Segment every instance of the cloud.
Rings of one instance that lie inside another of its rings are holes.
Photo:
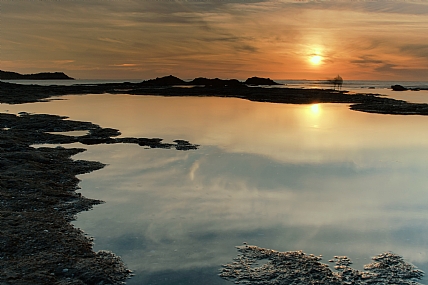
[[[395,1],[397,2],[389,1],[322,1],[324,2],[316,1],[309,1],[302,3],[291,0],[287,2],[291,5],[297,6],[301,9],[305,9],[337,11],[352,11],[373,14],[387,14],[410,15],[424,15],[428,14],[428,2],[420,1]]]
[[[120,67],[133,67],[138,66],[138,64],[124,63],[122,64],[114,64],[109,66]]]
[[[397,65],[389,63],[384,63],[374,69],[376,70],[376,71],[384,73],[394,73],[396,71]]]
[[[428,44],[407,44],[400,47],[400,51],[406,54],[412,55],[418,57],[420,57],[428,59]]]
[[[368,55],[370,56],[363,56],[356,60],[352,60],[349,62],[353,64],[364,65],[377,65],[385,63],[381,60],[373,58],[375,56],[371,55]]]
[[[53,63],[58,64],[67,64],[75,62],[75,60],[56,60],[54,61],[53,62]]]
[[[98,39],[98,40],[110,43],[116,43],[123,44],[124,42],[119,40],[105,37],[106,38],[101,37],[99,38]]]
[[[221,77],[239,73],[242,78],[256,75],[279,78],[308,77],[344,68],[346,63],[361,67],[378,67],[384,63],[410,68],[416,59],[427,58],[428,51],[422,33],[428,24],[428,19],[425,15],[428,5],[417,3],[363,3],[328,1],[320,3],[313,1],[298,3],[291,1],[210,1],[205,2],[191,1],[146,1],[140,0],[118,1],[76,1],[51,1],[47,4],[30,1],[10,1],[2,6],[2,36],[0,40],[3,60],[14,62],[21,60],[34,63],[38,60],[61,63],[64,58],[73,58],[73,67],[81,66],[85,70],[101,69],[111,67],[131,67],[122,64],[134,64],[154,76],[158,76],[165,72],[188,77],[201,75]],[[316,70],[307,66],[307,55],[315,53],[314,47],[320,47],[324,54],[324,65]],[[137,72],[135,68],[123,68],[121,72]]]

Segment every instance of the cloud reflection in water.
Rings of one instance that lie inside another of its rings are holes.
[[[20,105],[19,111],[50,113],[54,110],[61,115],[67,115],[76,120],[87,120],[101,125],[120,129],[124,136],[161,137],[168,141],[183,139],[202,145],[199,150],[183,152],[168,150],[149,150],[133,145],[112,145],[84,146],[89,150],[75,158],[94,160],[109,164],[105,169],[81,176],[82,193],[86,196],[104,200],[108,203],[96,207],[94,211],[82,213],[75,224],[96,238],[95,248],[112,250],[123,258],[138,275],[128,284],[136,284],[162,272],[171,277],[164,285],[191,272],[212,270],[212,279],[206,279],[207,284],[224,284],[216,274],[217,267],[235,256],[234,246],[246,242],[282,251],[303,249],[306,253],[323,254],[327,259],[335,255],[349,255],[356,266],[368,263],[371,256],[390,250],[400,254],[423,270],[427,269],[428,256],[425,249],[428,242],[427,207],[428,134],[425,129],[428,118],[420,116],[391,116],[361,113],[348,110],[347,106],[334,104],[306,105],[290,105],[257,103],[236,99],[212,98],[170,98],[143,96],[92,95],[88,96],[68,96],[72,100]],[[13,106],[6,106],[14,113]]]

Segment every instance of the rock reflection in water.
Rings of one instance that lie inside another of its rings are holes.
[[[347,256],[336,256],[329,262],[335,262],[337,272],[332,271],[327,264],[319,262],[322,258],[321,256],[316,256],[312,254],[308,255],[300,251],[294,251],[282,252],[245,244],[237,247],[240,253],[233,263],[223,265],[220,276],[227,280],[233,281],[237,284],[254,284],[258,285],[289,284],[327,284],[334,285],[357,284],[363,285],[370,284],[397,284],[404,285],[409,284],[416,285],[421,284],[415,281],[421,279],[424,273],[411,264],[404,261],[402,257],[389,252],[380,254],[372,258],[373,262],[364,266],[365,271],[359,271],[348,266],[353,263]],[[264,265],[257,265],[261,261]]]

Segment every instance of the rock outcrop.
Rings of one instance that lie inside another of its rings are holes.
[[[239,81],[236,79],[218,79],[220,78],[211,79],[200,77],[194,79],[187,84],[192,85],[200,85],[208,87],[236,87],[243,86],[243,83]]]
[[[170,75],[168,76],[167,76],[159,78],[147,80],[142,82],[141,85],[146,86],[166,86],[183,85],[188,84],[180,78]]]
[[[250,77],[252,78],[248,78],[244,83],[248,85],[282,85],[274,81],[269,78],[264,78],[254,77]]]
[[[401,85],[392,85],[391,88],[393,91],[406,91],[409,89]]]
[[[22,74],[14,72],[0,70],[0,80],[73,80],[75,79],[68,76],[62,72],[47,72],[31,74]]]

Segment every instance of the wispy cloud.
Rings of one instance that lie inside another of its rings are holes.
[[[187,77],[203,75],[220,77],[236,74],[242,77],[257,75],[278,78],[307,78],[324,77],[340,72],[348,78],[360,74],[354,68],[359,68],[365,73],[376,74],[382,66],[392,72],[405,69],[422,70],[428,65],[428,52],[426,30],[428,23],[428,5],[423,2],[368,2],[308,1],[300,4],[295,1],[211,1],[206,2],[178,1],[167,2],[134,0],[124,1],[76,1],[51,2],[11,1],[2,4],[2,59],[11,62],[25,61],[34,63],[38,61],[55,62],[75,72],[77,67],[88,70],[114,69],[112,76],[118,72],[118,67],[123,67],[121,77],[160,76],[165,72]],[[308,64],[308,56],[322,52],[324,64],[316,68]],[[73,62],[63,61],[72,58]]]
[[[53,63],[62,65],[63,64],[67,64],[75,62],[74,60],[54,60]]]
[[[133,67],[138,66],[138,64],[124,63],[122,64],[114,64],[109,66],[120,67]]]

